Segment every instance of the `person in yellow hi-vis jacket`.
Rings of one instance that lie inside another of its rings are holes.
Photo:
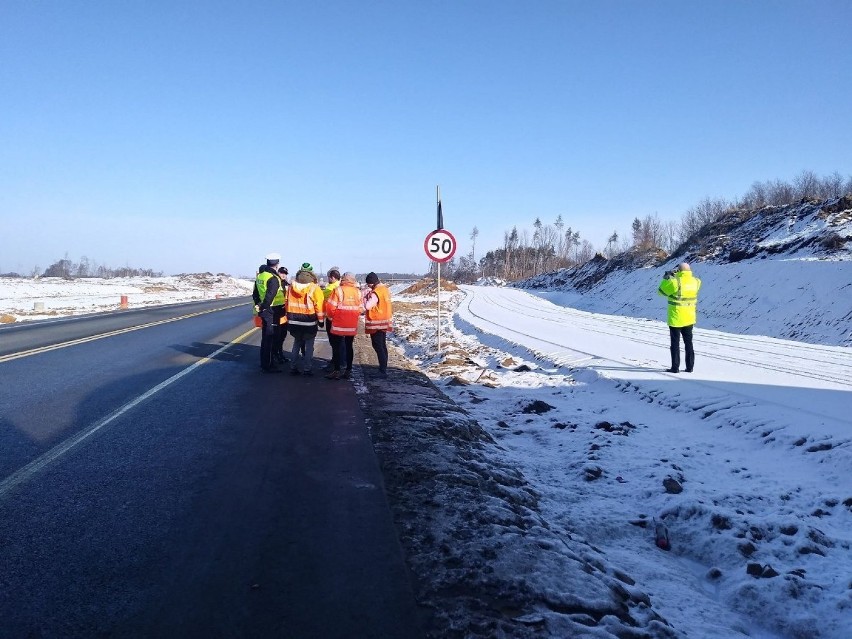
[[[260,357],[261,368],[264,373],[280,372],[273,362],[276,337],[283,314],[284,304],[284,293],[278,273],[279,254],[273,253],[267,255],[266,265],[262,266],[256,278],[253,296],[256,311],[262,322]]]
[[[672,271],[667,271],[658,289],[658,293],[667,298],[668,302],[667,322],[669,327],[670,335],[671,367],[666,371],[672,373],[678,373],[680,369],[680,338],[683,338],[685,350],[685,371],[692,373],[694,366],[693,327],[696,322],[696,311],[698,294],[702,281],[692,274],[690,265],[685,262]]]

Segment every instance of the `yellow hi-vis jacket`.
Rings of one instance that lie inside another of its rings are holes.
[[[325,300],[328,300],[330,296],[333,292],[335,290],[341,285],[341,281],[336,281],[327,284],[323,289],[323,295]]]
[[[698,294],[701,284],[701,280],[693,276],[690,271],[678,271],[672,276],[664,278],[658,287],[658,293],[668,299],[668,312],[667,317],[668,325],[672,327],[679,327],[690,326],[696,323],[696,310]]]
[[[268,283],[271,278],[277,278],[279,286],[270,306],[282,306],[285,300],[284,295],[284,289],[279,276],[267,271],[263,271],[256,276],[256,286],[261,306],[263,304],[267,293]]]

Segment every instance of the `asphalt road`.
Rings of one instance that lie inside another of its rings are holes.
[[[250,325],[250,306],[235,300],[219,300],[2,328],[0,336],[0,637],[208,637],[413,638],[421,635],[418,613],[384,492],[383,481],[352,385],[323,379],[259,373],[259,332]],[[321,332],[316,356],[329,356]]]

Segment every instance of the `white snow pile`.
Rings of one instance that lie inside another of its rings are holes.
[[[251,295],[253,281],[234,278],[229,276],[204,273],[162,277],[92,278],[67,279],[59,278],[20,278],[0,277],[0,311],[4,323],[43,319],[50,317],[100,312],[119,308],[124,296],[129,308],[200,300]]]

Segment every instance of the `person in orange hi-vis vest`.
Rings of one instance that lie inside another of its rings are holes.
[[[379,376],[387,378],[388,352],[385,333],[392,331],[392,303],[390,290],[385,284],[381,283],[379,278],[375,272],[370,272],[366,277],[367,288],[363,293],[363,302],[366,313],[365,320],[365,332],[370,336],[372,345],[377,355],[379,367]]]
[[[343,274],[339,285],[330,294],[325,304],[326,319],[331,325],[330,333],[338,338],[338,351],[332,361],[333,369],[325,378],[331,379],[350,378],[354,356],[354,339],[357,332],[359,318],[363,310],[361,293],[357,286],[355,275],[349,271]]]
[[[322,290],[318,285],[310,263],[304,263],[287,290],[286,312],[288,331],[294,340],[291,353],[290,374],[300,375],[299,366],[301,362],[301,374],[312,375],[314,343],[318,328],[324,326],[324,299]]]

